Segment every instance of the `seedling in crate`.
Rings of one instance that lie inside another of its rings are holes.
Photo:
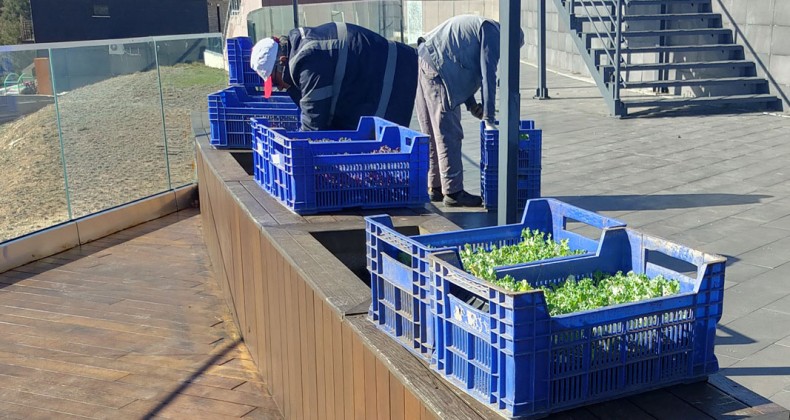
[[[468,244],[461,250],[460,254],[465,270],[480,278],[494,282],[498,281],[495,272],[495,267],[505,266],[565,256],[583,254],[585,250],[571,250],[567,239],[557,242],[552,239],[550,234],[546,234],[537,230],[524,229],[521,234],[521,243],[499,247],[493,246],[487,251],[481,248],[475,248]]]

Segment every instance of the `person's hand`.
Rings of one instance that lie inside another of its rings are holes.
[[[485,124],[485,129],[488,130],[497,130],[497,127],[494,121],[490,121],[486,120],[484,124]]]
[[[482,119],[483,117],[484,110],[482,105],[483,104],[477,103],[476,104],[469,108],[469,112],[476,118],[478,119]]]

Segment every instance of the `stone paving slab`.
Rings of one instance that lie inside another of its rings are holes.
[[[672,117],[650,116],[621,119],[609,117],[596,87],[576,77],[571,78],[549,71],[548,77],[549,92],[553,99],[542,101],[532,99],[537,79],[534,65],[521,65],[522,119],[535,119],[537,127],[543,130],[542,194],[623,220],[631,227],[693,247],[728,257],[724,313],[717,337],[717,350],[724,375],[741,385],[788,408],[790,401],[790,308],[790,284],[790,120],[787,116],[763,113],[715,113],[708,115],[693,113],[674,113]],[[479,194],[479,122],[463,110],[465,189]],[[443,214],[460,225],[469,227],[495,223],[496,215],[454,211]],[[411,127],[419,129],[415,119]]]

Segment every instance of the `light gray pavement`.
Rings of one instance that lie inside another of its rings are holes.
[[[724,375],[754,392],[790,409],[790,118],[786,115],[769,115],[761,113],[655,116],[621,119],[609,117],[597,88],[585,80],[552,73],[548,73],[548,88],[553,99],[546,101],[532,100],[538,75],[532,65],[521,65],[522,118],[535,120],[538,128],[543,129],[542,194],[623,220],[631,227],[698,249],[728,257],[724,311],[717,335],[716,353]],[[465,142],[464,146],[465,186],[469,192],[479,193],[479,123],[464,111]],[[457,223],[480,223],[479,213],[468,220],[455,213]],[[489,214],[488,223],[495,221],[495,215]]]

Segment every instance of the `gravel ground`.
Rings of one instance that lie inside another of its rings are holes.
[[[170,165],[170,184],[174,187],[192,182],[194,177],[194,145],[190,124],[190,111],[207,111],[206,95],[227,85],[224,71],[198,65],[180,65],[160,68],[168,140],[166,154],[163,138],[163,121],[156,71],[120,76],[74,90],[58,97],[60,123],[58,127],[54,104],[0,127],[0,242],[68,220],[68,210],[58,128],[62,132],[65,162],[72,216],[76,218],[167,190],[168,182],[167,159]]]

